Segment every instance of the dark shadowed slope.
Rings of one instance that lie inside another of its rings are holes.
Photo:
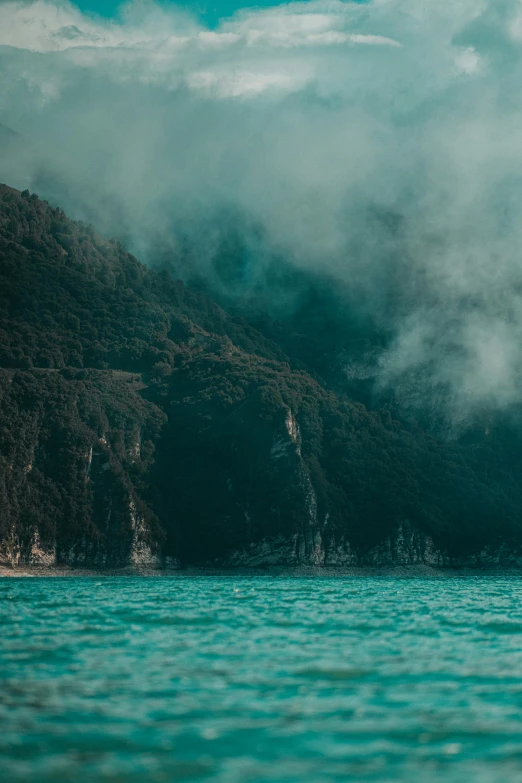
[[[472,558],[487,545],[496,560],[502,543],[507,558],[522,540],[521,450],[517,433],[493,435],[489,441],[447,444],[393,419],[388,411],[375,411],[336,395],[290,360],[277,342],[164,273],[148,269],[116,243],[103,240],[88,226],[72,222],[37,196],[0,187],[0,551],[3,561],[101,565],[160,564],[170,557],[181,563],[277,564],[352,564],[358,562],[446,562]]]

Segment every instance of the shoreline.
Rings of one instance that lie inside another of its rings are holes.
[[[457,576],[499,576],[522,577],[522,568],[515,566],[496,565],[469,567],[433,566],[425,564],[412,564],[408,565],[394,565],[347,567],[343,566],[308,566],[218,567],[150,568],[143,567],[103,568],[95,569],[60,566],[45,567],[37,566],[26,566],[14,567],[0,565],[0,578],[108,578],[112,577],[175,578],[206,576],[236,577],[241,576],[292,577],[333,577],[396,576],[415,578],[420,577],[449,578]]]

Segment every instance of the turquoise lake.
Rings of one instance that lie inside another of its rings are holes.
[[[518,576],[372,577],[279,577],[223,576],[0,579],[0,775],[1,781],[151,783],[157,781],[282,782],[331,781],[482,782],[522,780],[522,581]]]

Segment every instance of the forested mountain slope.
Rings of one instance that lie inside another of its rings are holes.
[[[174,280],[168,273],[146,268],[117,243],[103,240],[89,227],[70,220],[34,195],[0,186],[0,558],[5,562],[63,563],[102,566],[176,563],[273,564],[338,564],[401,562],[473,562],[477,559],[516,559],[522,536],[522,450],[517,428],[493,429],[489,437],[449,442],[435,439],[415,425],[397,422],[387,410],[369,411],[361,404],[335,394],[303,368],[307,344],[300,344],[298,358],[277,342],[277,328],[258,331],[242,318],[231,316],[203,295]]]

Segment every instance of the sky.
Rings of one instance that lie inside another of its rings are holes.
[[[391,334],[389,345],[376,360],[379,380],[426,404],[445,404],[457,420],[487,407],[504,411],[522,403],[522,4],[520,0],[374,0],[364,3],[318,0],[252,8],[213,3],[219,9],[206,19],[186,7],[136,0],[121,7],[117,16],[97,17],[64,0],[0,0],[0,122],[27,136],[52,162],[54,187],[40,193],[107,234],[122,236],[146,263],[159,247],[175,256],[188,243],[193,249],[193,263],[208,270],[224,231],[240,232],[249,253],[247,284],[262,284],[267,259],[279,255],[299,267],[329,273],[351,289],[355,303]]]

